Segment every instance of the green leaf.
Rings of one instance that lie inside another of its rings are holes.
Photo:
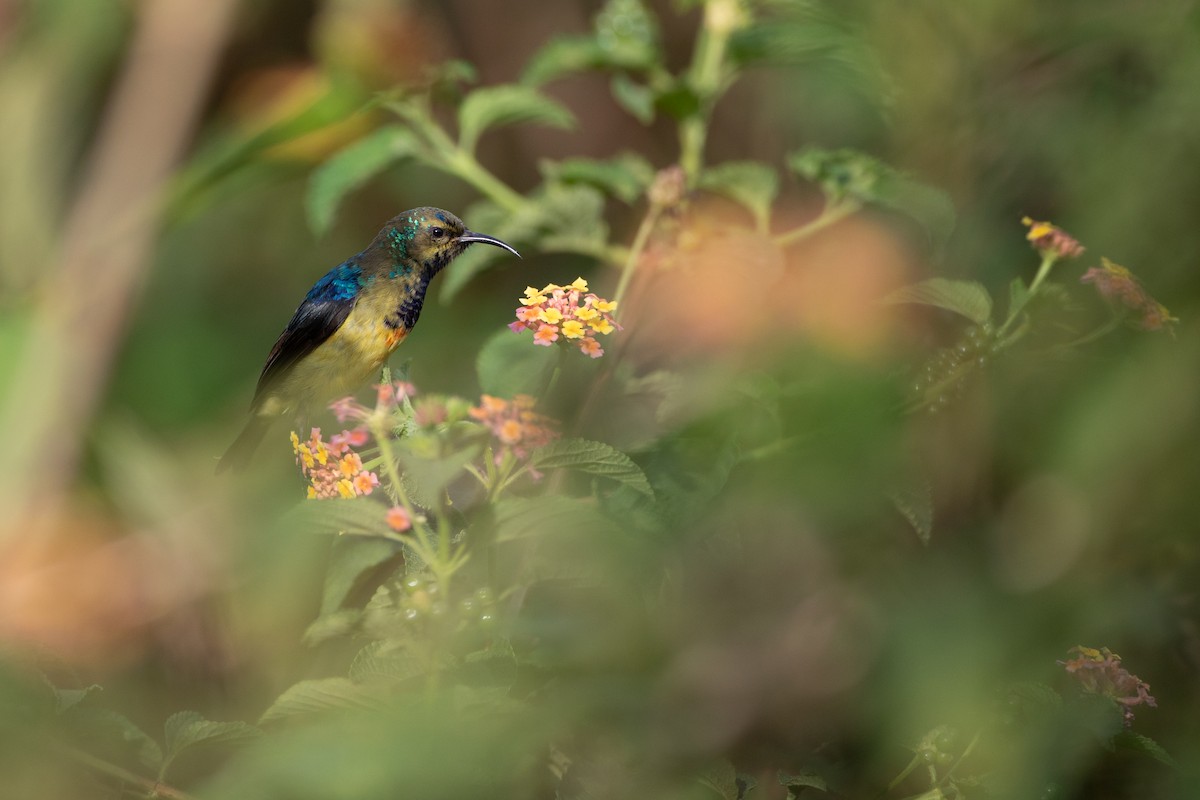
[[[373,710],[383,708],[383,702],[374,693],[346,678],[327,678],[301,681],[284,691],[264,713],[258,723],[265,724],[297,716],[306,716],[326,712],[350,709]]]
[[[329,564],[326,574],[320,611],[322,616],[339,610],[365,573],[373,570],[397,557],[401,550],[401,544],[395,540],[374,536],[341,536],[333,542]],[[378,503],[372,503],[381,516],[377,520],[376,533],[383,526],[383,509]],[[341,501],[309,501],[314,502],[329,503]]]
[[[990,320],[992,309],[991,297],[983,285],[972,281],[964,281],[941,278],[935,278],[904,287],[890,294],[884,301],[890,303],[909,303],[935,306],[961,315],[981,325]]]
[[[592,502],[558,495],[550,495],[539,498],[510,498],[499,501],[495,506],[495,536],[497,542],[515,541],[532,536],[552,535],[556,533],[570,532],[586,537],[610,535],[614,529],[614,523],[602,514]]]
[[[612,158],[604,160],[585,158],[572,158],[557,162],[545,160],[540,163],[541,172],[547,181],[569,184],[580,183],[593,186],[609,193],[627,203],[631,203],[640,198],[654,180],[654,169],[646,159],[634,153],[626,152]]]
[[[795,800],[805,788],[811,788],[824,792],[828,791],[827,782],[820,776],[812,772],[790,773],[778,771],[778,780],[781,785],[788,787],[788,800]]]
[[[330,534],[378,535],[386,530],[385,523],[386,508],[381,503],[369,498],[339,499],[303,500],[284,516],[284,523],[294,526],[299,533]]]
[[[96,683],[82,689],[64,689],[54,688],[57,712],[61,714],[66,712],[78,705],[91,695],[103,691],[102,687]]]
[[[818,185],[831,203],[853,201],[863,203],[877,200],[878,185],[881,179],[891,169],[869,155],[849,149],[827,150],[816,148],[809,148],[788,155],[787,167],[802,177]]]
[[[765,164],[749,161],[723,163],[704,171],[699,182],[699,188],[726,196],[751,211],[760,230],[766,230],[769,226],[771,207],[778,191],[779,179],[775,170]]]
[[[392,641],[376,640],[363,647],[356,655],[349,669],[350,678],[356,682],[379,681],[394,683],[424,674],[427,670],[426,663],[406,647],[398,646]]]
[[[613,77],[610,85],[612,94],[616,103],[629,113],[641,123],[647,125],[654,121],[655,113],[655,105],[656,93],[650,87],[637,83],[624,74],[618,74]]]
[[[603,65],[605,57],[603,51],[594,36],[553,37],[535,53],[528,62],[520,78],[521,83],[528,86],[538,86],[557,78]]]
[[[185,749],[201,744],[229,743],[248,740],[259,737],[263,733],[257,728],[242,721],[224,722],[216,722],[205,719],[198,711],[182,711],[174,714],[167,719],[164,726],[166,753],[158,776],[164,778],[172,761]]]
[[[529,86],[510,84],[481,88],[470,93],[459,108],[459,142],[461,147],[469,152],[473,152],[480,136],[488,129],[504,125],[523,123],[536,123],[559,128],[572,128],[575,123],[573,115],[565,107]]]
[[[609,0],[596,16],[594,24],[596,41],[605,65],[628,69],[641,69],[651,67],[660,57],[659,33],[657,21],[641,0]]]
[[[477,371],[480,388],[483,393],[510,399],[518,394],[538,394],[545,389],[560,356],[558,348],[535,345],[529,332],[518,334],[506,329],[495,333],[482,347],[477,358]]]
[[[566,439],[553,442],[535,452],[531,464],[538,470],[568,469],[611,479],[652,499],[654,493],[643,471],[629,456],[605,443],[580,439]]]
[[[1113,743],[1116,747],[1142,753],[1170,767],[1177,767],[1178,763],[1163,747],[1150,737],[1128,730],[1123,730],[1113,738]]]
[[[337,208],[344,196],[357,188],[395,162],[413,155],[419,148],[416,138],[407,128],[391,125],[380,129],[338,152],[316,169],[310,179],[307,197],[307,208],[310,225],[318,235],[329,230]]]

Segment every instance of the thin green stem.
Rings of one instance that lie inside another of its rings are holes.
[[[621,303],[628,289],[650,236],[662,212],[662,206],[652,203],[638,228],[633,242],[628,252],[613,299],[617,306],[615,314],[619,320],[622,311]]]
[[[1068,350],[1091,342],[1109,333],[1118,327],[1125,321],[1126,317],[1125,313],[1116,313],[1107,322],[1088,333],[1073,340],[1055,347],[1055,351],[1060,352]]]
[[[806,224],[776,236],[774,242],[777,247],[787,247],[812,236],[860,210],[861,205],[855,201],[845,200],[828,206],[814,219]]]
[[[688,83],[698,99],[699,108],[696,113],[685,118],[680,125],[680,164],[686,174],[688,186],[695,186],[703,167],[703,155],[706,143],[709,119],[713,106],[726,86],[725,60],[729,38],[738,23],[739,12],[737,0],[709,0],[705,8],[704,22],[699,32],[692,62],[687,75]]]
[[[997,332],[997,339],[1001,339],[1003,335],[1013,324],[1018,318],[1021,313],[1036,294],[1049,273],[1051,268],[1058,259],[1058,255],[1050,250],[1043,253],[1041,263],[1033,281],[1019,303],[1014,304],[1009,310],[1008,317]]]
[[[160,781],[147,778],[77,748],[68,745],[58,744],[57,749],[82,765],[113,778],[134,785],[147,792],[148,796],[154,798],[168,798],[172,800],[191,800],[191,796],[184,792]]]
[[[428,108],[411,100],[391,105],[392,109],[408,121],[425,140],[431,150],[435,164],[473,186],[498,205],[511,213],[522,210],[529,202],[526,198],[511,188],[482,165],[472,153],[450,138],[432,116]]]

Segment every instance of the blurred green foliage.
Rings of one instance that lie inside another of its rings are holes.
[[[1193,0],[947,3],[792,0],[487,4],[329,1],[246,4],[188,159],[165,198],[166,221],[88,440],[88,462],[60,531],[7,548],[0,564],[0,760],[7,796],[388,797],[1193,797],[1199,790],[1196,496],[1192,466],[1200,436],[1197,245],[1200,7]],[[283,440],[235,483],[213,480],[212,461],[234,429],[268,346],[307,287],[400,209],[429,203],[459,211],[471,227],[513,241],[527,258],[517,265],[479,247],[455,263],[394,365],[421,391],[376,430],[367,465],[385,480],[372,498],[307,502]],[[14,23],[0,33],[0,385],[13,398],[8,354],[16,352],[138,11],[124,3],[46,0],[0,5]],[[603,359],[547,348],[505,330],[522,290],[579,276],[622,305]],[[503,450],[465,412],[480,394],[533,394],[564,435],[530,460],[476,460]],[[1078,280],[1103,255],[1123,264],[1181,320],[1168,331],[1137,330],[1138,314]],[[1062,666],[1077,645],[1117,650],[1123,692],[1089,690]],[[1089,248],[1080,259],[1050,257],[1018,222],[1025,215],[1059,224]],[[408,533],[387,530],[382,513],[405,496],[425,518]],[[443,420],[419,423],[421,403],[456,396]],[[1119,705],[1144,679],[1158,707]]]

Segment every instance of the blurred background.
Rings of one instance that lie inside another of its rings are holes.
[[[950,194],[959,215],[954,234],[936,259],[865,218],[833,227],[794,253],[769,314],[797,314],[775,347],[727,347],[730,364],[763,364],[809,388],[783,397],[765,438],[799,437],[812,445],[736,469],[721,498],[642,560],[694,567],[688,618],[663,625],[663,660],[641,676],[663,690],[659,733],[688,729],[692,715],[714,722],[712,736],[679,744],[691,754],[744,753],[752,771],[763,745],[801,749],[835,738],[881,774],[908,761],[880,741],[908,742],[935,725],[972,716],[1004,680],[1053,680],[1071,645],[1109,646],[1152,688],[1159,708],[1138,711],[1138,727],[1182,760],[1196,752],[1200,662],[1197,455],[1200,438],[1200,91],[1200,2],[975,0],[966,2],[839,0],[819,5],[823,25],[792,65],[747,71],[714,111],[706,160],[754,159],[776,165],[801,146],[859,148]],[[557,34],[587,31],[602,2],[588,0],[0,0],[0,424],[7,454],[0,462],[0,649],[11,657],[4,701],[26,697],[33,663],[61,686],[104,685],[103,701],[151,730],[181,707],[250,722],[292,681],[338,670],[299,641],[319,605],[325,543],[298,537],[279,520],[304,491],[284,444],[263,453],[255,475],[228,481],[212,476],[215,460],[239,429],[265,354],[313,280],[367,243],[388,217],[419,204],[461,211],[477,198],[471,188],[426,168],[399,164],[349,196],[325,236],[309,229],[303,201],[313,168],[379,122],[368,100],[450,58],[473,63],[482,85],[515,81],[530,53]],[[1002,298],[1011,279],[1037,267],[1018,221],[1048,218],[1082,240],[1090,252],[1055,276],[1068,286],[1102,254],[1128,267],[1181,320],[1173,336],[1123,329],[1068,359],[1013,359],[950,420],[879,421],[921,349],[945,343],[945,321],[912,326],[897,345],[874,300],[898,284],[936,274],[981,281]],[[422,390],[476,397],[475,356],[527,286],[584,277],[611,292],[617,271],[582,258],[529,254],[483,274],[445,304],[432,294],[418,329],[393,359]],[[579,117],[574,130],[506,127],[482,141],[480,160],[520,192],[537,185],[540,160],[637,152],[659,169],[678,158],[674,124],[663,116],[645,126],[613,104],[606,76],[583,74],[551,83],[546,90]],[[926,547],[876,493],[883,471],[919,451],[931,476],[937,523]],[[87,783],[47,754],[29,758],[6,733],[0,756],[13,798],[65,796]],[[668,67],[687,64],[702,11],[655,0]],[[1073,796],[1137,796],[1128,776],[1095,777],[1083,759]],[[813,188],[784,180],[780,220],[815,213]],[[1149,778],[1153,797],[1199,790],[1194,754],[1177,776]],[[631,240],[643,209],[613,204],[608,217],[617,243]],[[728,289],[753,307],[771,292],[751,273],[735,270]],[[304,112],[305,130],[272,143],[254,135]],[[718,403],[713,429],[762,422]],[[735,544],[713,545],[730,528],[755,531]],[[205,762],[188,775],[193,786],[219,771]],[[363,725],[354,734],[374,741],[395,731]],[[799,625],[807,633],[791,642],[775,626]],[[392,774],[357,796],[384,796]],[[624,565],[634,554],[594,556]]]

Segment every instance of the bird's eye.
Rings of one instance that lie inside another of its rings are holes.
[[[434,239],[442,239],[445,235],[445,230],[440,227],[432,227],[429,231],[430,236]]]

